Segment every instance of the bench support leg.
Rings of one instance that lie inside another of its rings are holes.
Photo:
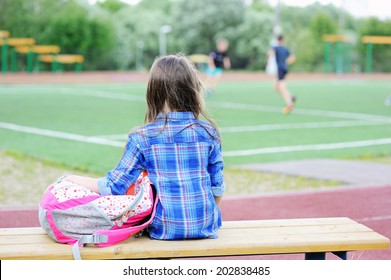
[[[325,260],[326,258],[326,253],[324,252],[312,252],[310,253],[305,253],[305,260]]]
[[[326,253],[324,252],[312,252],[310,253],[305,253],[305,260],[325,260],[326,258]],[[348,259],[346,251],[341,251],[337,252],[332,252],[333,254],[337,256],[343,260],[347,260]]]
[[[333,252],[333,254],[337,256],[343,260],[347,260],[348,258],[347,252],[345,251],[340,251],[338,252]]]

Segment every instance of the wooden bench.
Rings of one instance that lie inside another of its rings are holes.
[[[58,54],[60,51],[60,47],[56,45],[33,45],[29,46],[19,46],[15,48],[16,53],[26,54],[27,56],[27,72],[32,73],[34,69],[34,56],[36,55],[49,54]],[[37,72],[41,71],[40,70],[40,63],[38,63]],[[15,65],[13,66],[12,67],[14,72],[16,72],[16,65]]]
[[[75,71],[77,72],[81,72],[83,61],[84,63],[84,56],[75,54],[59,54],[55,55],[40,55],[39,57],[39,61],[42,62],[51,63],[52,65],[52,71],[56,73],[59,69],[62,70],[62,65],[65,64],[75,64]]]
[[[209,62],[210,58],[208,55],[200,54],[192,54],[194,55],[189,55],[188,58],[192,63],[196,65],[198,69],[202,71],[206,70],[207,66]]]
[[[147,237],[131,238],[119,244],[110,247],[100,248],[90,245],[80,248],[82,259],[157,259],[199,257],[277,254],[305,253],[305,259],[325,259],[326,252],[332,252],[343,259],[347,259],[347,252],[359,250],[385,250],[390,248],[390,240],[367,227],[348,218],[311,218],[307,219],[263,220],[224,222],[220,230],[218,239],[212,239],[177,241],[163,241],[151,240]],[[0,259],[73,259],[70,245],[58,244],[48,237],[41,228],[10,228],[8,229],[0,229]]]
[[[30,46],[35,45],[36,41],[32,38],[10,38],[2,37],[4,38],[0,38],[0,46],[2,46],[2,71],[3,73],[7,73],[8,69],[8,49],[9,47],[13,47],[11,50],[11,63],[13,70],[16,66],[16,61],[15,48],[21,46]]]

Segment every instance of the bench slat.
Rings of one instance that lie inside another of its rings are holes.
[[[46,234],[44,230],[42,228],[38,227],[27,227],[23,228],[0,228],[0,237],[2,236],[21,235],[39,235]]]
[[[389,248],[389,240],[371,231],[370,233],[352,234],[344,234],[345,240],[341,240],[341,234],[325,234],[314,239],[314,235],[309,234],[305,235],[300,235],[300,238],[295,237],[290,238],[282,235],[276,236],[268,236],[250,239],[246,238],[241,238],[233,239],[227,236],[214,240],[201,240],[175,241],[172,245],[170,241],[158,241],[145,238],[141,240],[128,240],[129,245],[122,244],[113,248],[103,248],[109,250],[110,258],[167,258],[184,257],[207,256],[217,256],[232,255],[288,253],[320,252],[329,251],[346,251],[367,249],[369,247],[372,249],[385,249]],[[87,247],[83,252],[86,258],[93,253],[95,248]],[[145,250],[149,248],[152,250]]]
[[[351,224],[356,224],[358,223],[346,217],[342,217],[338,218],[313,218],[291,219],[282,219],[260,220],[233,221],[223,222],[223,228],[243,228],[252,227],[250,228],[259,227],[280,227],[297,226],[320,225],[328,225]]]
[[[344,233],[367,232],[373,231],[363,225],[351,223],[353,224],[330,225],[310,226],[290,226],[289,228],[280,226],[259,228],[222,228],[219,232],[219,238],[236,238],[244,238],[244,239],[256,237],[262,238],[265,236],[272,236],[281,235],[288,236],[306,234],[317,235],[329,233]],[[49,243],[54,242],[43,232],[40,234],[26,235],[16,235],[0,236],[0,244],[30,244]]]
[[[203,256],[224,256],[245,255],[268,254],[295,253],[322,252],[337,251],[372,250],[389,249],[389,240],[374,232],[366,232],[364,233],[344,234],[344,240],[339,233],[326,234],[319,236],[315,240],[313,235],[302,235],[293,239],[286,236],[268,236],[261,238],[247,239],[228,239],[224,238],[213,240],[162,241],[152,240],[146,237],[135,239],[130,239],[115,246],[100,248],[89,246],[80,249],[82,258],[85,259],[133,259],[156,258],[198,257]],[[1,259],[72,259],[71,246],[52,242],[51,244],[7,245],[2,245],[1,252]]]
[[[266,227],[273,226],[271,227],[279,226],[277,227],[295,226],[318,225],[353,224],[357,224],[356,222],[348,218],[344,217],[340,217],[336,218],[313,218],[291,219],[284,219],[262,220],[255,220],[233,221],[223,221],[223,228],[229,228]],[[0,228],[0,235],[8,235],[31,234],[41,234],[46,233],[39,227],[27,227],[23,228]]]
[[[258,221],[225,222],[219,233],[219,239],[212,239],[177,241],[163,241],[151,240],[146,237],[132,238],[114,246],[100,248],[90,245],[80,249],[82,259],[132,259],[223,256],[293,253],[326,252],[364,250],[379,250],[391,248],[389,239],[375,232],[369,228],[348,218],[322,218],[317,219],[264,220]],[[12,229],[0,229],[0,259],[72,259],[71,246],[57,243],[50,239],[41,228],[16,228]]]

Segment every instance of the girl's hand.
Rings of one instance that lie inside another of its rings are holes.
[[[89,177],[74,175],[66,175],[62,176],[53,184],[60,183],[63,181],[66,181],[80,185],[88,188],[94,192],[99,193],[98,185],[98,181],[99,179]]]

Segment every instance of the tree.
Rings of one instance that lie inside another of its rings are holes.
[[[94,16],[89,6],[86,1],[76,0],[0,0],[0,7],[1,12],[0,21],[0,26],[10,31],[12,37],[33,37],[39,45],[59,45],[61,49],[61,53],[80,54],[84,55],[86,59],[84,64],[86,69],[102,69],[113,68],[113,64],[109,62],[110,53],[115,43],[114,28],[110,18],[101,13]]]
[[[42,34],[48,26],[48,22],[52,16],[53,18],[57,11],[61,10],[62,6],[70,0],[60,0],[56,1],[46,0],[0,0],[0,23],[1,29],[5,29],[10,31],[12,37],[32,37],[38,42],[42,42]]]
[[[309,29],[313,39],[318,42],[322,42],[322,39],[323,35],[328,34],[334,34],[338,31],[338,26],[334,20],[325,13],[320,11],[316,13],[316,14],[311,21]]]
[[[115,23],[116,29],[117,43],[114,49],[116,63],[120,69],[135,69],[137,45],[142,43],[143,49],[143,61],[144,67],[149,68],[153,62],[153,61],[159,54],[159,29],[161,25],[170,24],[172,20],[167,12],[170,10],[170,2],[166,0],[164,1],[159,1],[159,5],[151,5],[150,1],[141,1],[138,5],[130,6],[122,9],[113,15],[116,18]],[[170,32],[168,42],[169,46],[173,40],[172,35]],[[174,51],[170,47],[169,50]]]
[[[127,4],[119,0],[106,0],[102,1],[98,1],[97,4],[97,5],[110,12],[113,13],[117,12],[127,6]]]
[[[274,17],[272,13],[268,11],[263,11],[247,8],[245,15],[244,20],[228,37],[232,36],[231,41],[235,43],[234,48],[235,50],[232,59],[235,63],[237,67],[255,70],[264,69],[266,62],[266,54],[270,47],[270,43],[272,36]],[[240,36],[236,35],[240,33]]]
[[[297,25],[289,24],[285,21],[283,28],[287,43],[292,52],[296,55],[297,61],[292,67],[293,70],[300,71],[308,71],[321,70],[322,68],[324,43],[322,40],[323,34],[333,34],[337,33],[338,26],[330,15],[319,8],[319,6],[310,6],[303,9],[299,9],[297,14],[292,13],[291,15],[292,21]],[[306,9],[310,11],[316,11],[315,13],[305,19],[301,19],[301,23],[293,19],[299,15],[302,15]]]
[[[85,69],[109,69],[114,66],[108,60],[111,51],[115,43],[114,28],[110,19],[100,15],[95,17],[89,15],[89,11],[85,8],[81,6],[75,1],[67,1],[60,11],[50,18],[47,28],[44,33],[45,37],[45,41],[49,44],[56,44],[60,46],[62,53],[81,54],[85,56]]]
[[[187,1],[177,1],[173,8],[173,34],[177,40],[176,48],[189,54],[196,53],[208,53],[216,47],[216,39],[226,31],[242,23],[245,9],[245,7],[242,0],[227,0],[223,1],[217,0],[209,0]]]

